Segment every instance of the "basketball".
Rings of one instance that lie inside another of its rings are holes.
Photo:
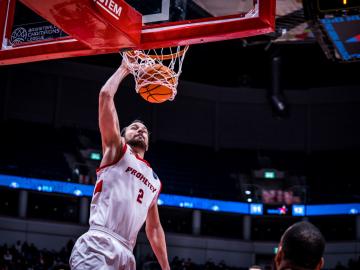
[[[163,65],[159,64],[155,64],[146,68],[140,75],[139,73],[138,84],[140,85],[139,90],[139,94],[147,101],[151,103],[161,103],[166,101],[170,99],[173,95],[173,91],[170,87],[170,85],[174,85],[176,82],[176,74],[169,68]]]

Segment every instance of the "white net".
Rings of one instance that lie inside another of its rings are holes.
[[[177,47],[143,50],[137,50],[121,52],[123,59],[127,65],[130,72],[134,76],[136,84],[135,88],[137,93],[143,89],[145,89],[150,86],[160,85],[168,88],[172,91],[172,95],[168,100],[173,100],[177,93],[178,79],[181,73],[183,61],[189,46],[177,46]]]

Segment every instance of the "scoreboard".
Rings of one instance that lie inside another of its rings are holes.
[[[353,15],[351,16],[347,16],[328,18],[324,18],[320,20],[320,22],[323,28],[328,35],[328,37],[331,41],[337,53],[338,57],[346,61],[353,60],[360,60],[360,15]]]

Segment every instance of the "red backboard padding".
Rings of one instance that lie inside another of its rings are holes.
[[[31,43],[27,42],[12,46],[7,46],[6,42],[11,34],[15,2],[20,0],[0,0],[0,41],[3,45],[0,51],[0,65],[13,64],[77,56],[111,53],[116,53],[122,48],[136,48],[141,49],[165,47],[180,45],[208,42],[252,36],[273,32],[275,27],[275,0],[258,0],[258,15],[250,18],[243,18],[239,15],[200,19],[149,25],[142,25],[142,16],[137,11],[122,0],[48,0],[44,1],[34,0],[21,0],[21,2],[51,23],[69,35],[69,36]]]

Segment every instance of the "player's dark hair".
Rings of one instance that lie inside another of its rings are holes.
[[[315,269],[321,260],[322,259],[325,247],[325,240],[319,229],[312,224],[308,222],[298,222],[293,225],[283,234],[282,239],[282,250],[284,255],[284,259],[292,265],[294,269],[298,267],[309,269]]]
[[[144,122],[138,119],[133,120],[128,126],[127,126],[121,129],[121,131],[120,135],[123,137],[125,134],[127,128],[131,125],[135,123],[140,123],[144,125],[145,126],[146,126]]]

